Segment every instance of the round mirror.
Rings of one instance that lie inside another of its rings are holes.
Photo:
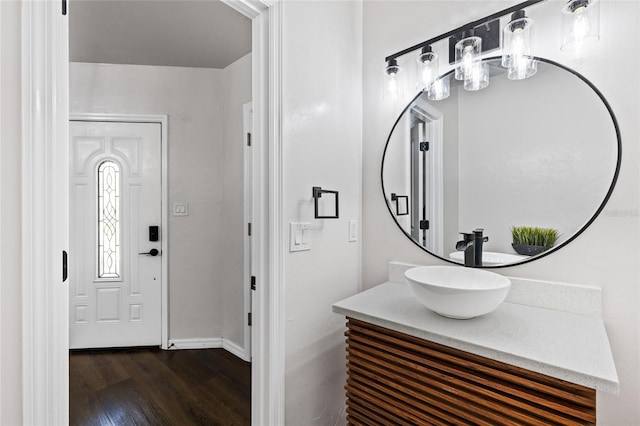
[[[382,161],[382,184],[387,207],[401,230],[417,245],[434,255],[454,263],[464,263],[463,234],[481,229],[488,240],[482,244],[482,267],[506,266],[526,262],[553,252],[577,237],[599,214],[612,192],[620,167],[621,144],[618,126],[613,112],[600,92],[580,74],[551,61],[538,58],[538,72],[526,80],[509,80],[499,58],[485,59],[489,68],[490,85],[482,91],[468,91],[450,73],[440,78],[450,84],[449,96],[441,100],[430,100],[427,91],[418,94],[397,119],[388,138]]]

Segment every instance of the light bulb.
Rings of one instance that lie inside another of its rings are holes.
[[[512,40],[511,54],[515,57],[523,56],[525,53],[524,43],[522,35],[522,29],[517,29],[514,33]]]
[[[591,26],[587,15],[583,13],[576,11],[576,16],[574,19],[572,33],[574,39],[578,42],[582,41],[588,34],[590,30]],[[581,8],[583,10],[585,9]]]
[[[466,31],[463,34],[463,38],[455,44],[455,61],[456,65],[455,74],[455,78],[459,80],[466,80],[469,72],[472,66],[478,59],[482,51],[482,39],[479,37],[473,36],[471,31]]]
[[[421,78],[421,83],[427,90],[429,87],[437,77],[439,73],[438,67],[438,55],[432,51],[431,46],[426,46],[422,48],[422,53],[417,58],[417,73]]]
[[[395,74],[390,74],[388,80],[388,90],[389,94],[391,94],[394,99],[397,97],[398,93],[398,86],[397,77],[396,79],[397,74],[393,73]]]
[[[400,81],[400,76],[402,69],[397,63],[396,59],[392,59],[388,61],[387,66],[384,71],[385,73],[385,85],[383,93],[383,99],[387,99],[391,100],[396,99],[402,97],[402,85]]]
[[[472,71],[472,66],[475,58],[473,54],[472,47],[468,46],[466,48],[465,46],[463,53],[462,62],[463,74],[466,75],[471,69]]]
[[[463,89],[470,91],[477,91],[486,88],[489,84],[489,74],[488,67],[487,63],[480,61],[476,61],[471,67],[464,81]]]

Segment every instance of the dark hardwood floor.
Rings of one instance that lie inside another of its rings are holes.
[[[250,365],[222,349],[185,350],[167,351],[152,348],[70,351],[70,425],[250,425],[250,386],[251,370]]]

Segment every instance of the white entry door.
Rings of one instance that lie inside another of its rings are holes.
[[[71,172],[70,211],[70,349],[86,348],[161,345],[161,240],[162,236],[161,211],[161,129],[160,123],[138,123],[79,121],[70,121]]]

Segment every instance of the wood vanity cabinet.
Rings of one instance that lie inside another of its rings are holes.
[[[575,425],[596,424],[595,390],[411,336],[348,317],[347,346],[347,420],[349,425],[441,425],[446,424],[493,425]]]

